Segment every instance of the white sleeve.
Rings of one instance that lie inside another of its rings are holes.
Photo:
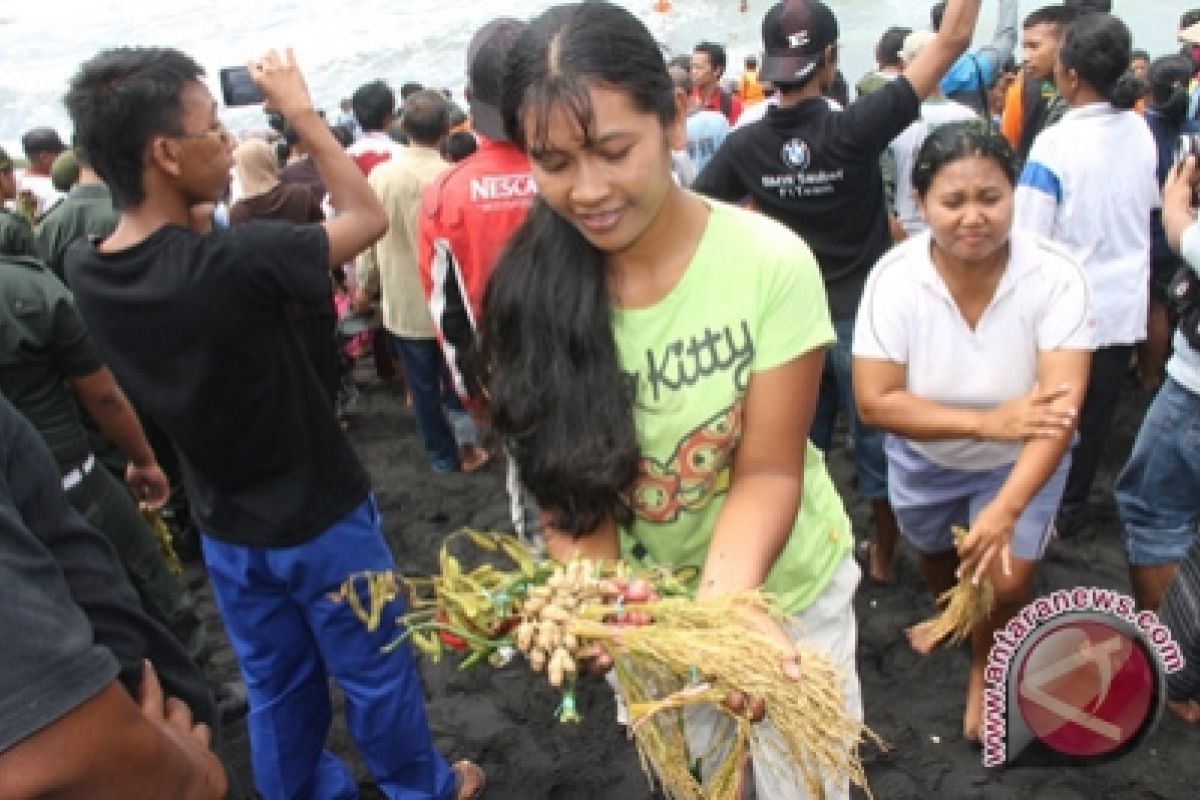
[[[1039,352],[1059,350],[1093,350],[1095,346],[1095,322],[1092,311],[1089,287],[1083,270],[1073,259],[1057,250],[1052,253],[1042,250],[1044,257],[1055,259],[1047,268],[1048,294],[1037,323],[1037,348]]]
[[[895,280],[890,280],[898,270],[904,269],[904,265],[893,258],[886,258],[873,269],[866,283],[857,314],[852,349],[852,353],[856,357],[906,364],[909,358],[908,327],[905,311],[912,308],[912,303],[906,301],[907,292],[899,291]]]
[[[1047,167],[1039,163],[1030,161],[1022,172],[1015,196],[1014,227],[1049,238],[1053,237],[1058,212],[1062,197],[1061,188],[1056,175]]]

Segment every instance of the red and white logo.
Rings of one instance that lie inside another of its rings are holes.
[[[1158,675],[1156,664],[1140,640],[1118,626],[1079,618],[1036,632],[1015,673],[1018,711],[1031,732],[1047,746],[1064,755],[1082,757],[1104,756],[1124,746],[1142,734],[1156,713]]]

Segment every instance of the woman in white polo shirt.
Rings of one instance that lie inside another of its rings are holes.
[[[992,617],[974,630],[964,729],[967,738],[979,738],[984,668],[994,629],[1004,626],[1031,596],[1035,568],[1048,539],[1070,460],[1068,450],[1086,386],[1093,331],[1085,275],[1065,251],[1039,237],[1012,230],[1015,158],[1005,139],[975,123],[955,123],[934,131],[918,153],[912,182],[929,230],[897,247],[877,264],[867,283],[856,324],[853,379],[859,411],[865,422],[886,431],[890,497],[904,535],[920,552],[921,568],[935,597],[953,584],[959,571],[993,580],[998,601]],[[951,527],[966,527],[970,534],[955,548]]]

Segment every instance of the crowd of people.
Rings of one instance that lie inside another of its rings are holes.
[[[762,18],[762,49],[731,82],[724,47],[708,40],[672,61],[633,13],[601,1],[556,6],[530,21],[499,17],[477,30],[466,53],[468,111],[440,90],[364,82],[329,120],[316,110],[293,54],[271,52],[247,65],[265,99],[269,130],[231,134],[195,60],[171,48],[110,48],[83,62],[66,91],[72,146],[47,127],[25,133],[23,173],[0,151],[0,464],[0,628],[10,649],[0,673],[0,798],[43,796],[214,798],[252,789],[267,800],[358,797],[354,777],[327,745],[331,677],[345,696],[349,731],[381,792],[390,798],[479,798],[484,772],[469,760],[451,764],[434,748],[413,653],[380,651],[394,632],[368,630],[330,596],[351,573],[396,570],[367,473],[345,433],[354,423],[354,359],[371,357],[376,379],[403,385],[431,471],[474,472],[493,462],[506,473],[514,531],[553,558],[588,557],[695,569],[699,598],[763,587],[797,626],[748,613],[744,622],[775,642],[783,675],[804,680],[793,637],[798,629],[841,668],[846,713],[862,718],[853,600],[861,579],[894,582],[901,539],[913,549],[935,598],[965,575],[994,586],[996,607],[973,631],[961,730],[979,741],[985,665],[994,634],[1032,599],[1038,562],[1053,537],[1070,537],[1089,524],[1095,477],[1121,391],[1133,380],[1155,395],[1114,491],[1136,604],[1161,614],[1195,663],[1168,680],[1173,711],[1200,722],[1200,223],[1200,8],[1181,16],[1177,54],[1140,52],[1106,0],[1055,1],[1019,20],[1016,0],[999,0],[993,37],[970,52],[982,0],[937,2],[926,30],[887,26],[876,45],[876,67],[846,90],[835,12],[818,0],[780,0]],[[190,593],[170,568],[152,524],[155,513],[202,561],[245,685],[211,682],[211,652]],[[212,734],[245,712],[255,786],[231,787]],[[842,414],[857,477],[853,488],[835,486],[824,464]],[[800,798],[802,791],[769,770],[753,773],[758,798]],[[869,501],[873,529],[856,542],[840,490]],[[696,719],[687,733],[698,749],[725,733]],[[849,786],[830,780],[825,796],[846,798]]]

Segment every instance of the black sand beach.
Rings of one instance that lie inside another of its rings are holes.
[[[911,551],[901,555],[897,584],[882,587],[865,581],[858,594],[859,666],[868,723],[892,746],[886,754],[870,748],[865,753],[872,790],[880,800],[935,798],[1050,800],[1190,799],[1200,792],[1200,731],[1167,714],[1143,747],[1117,761],[1084,767],[984,769],[977,750],[967,745],[960,734],[968,655],[965,648],[943,649],[924,659],[909,648],[902,629],[930,615],[934,605],[924,588]],[[615,721],[611,693],[602,681],[593,681],[579,693],[583,724],[559,726],[553,716],[558,696],[519,663],[499,671],[483,668],[461,673],[451,659],[423,666],[431,725],[442,751],[452,759],[471,757],[487,769],[489,800],[636,800],[652,797],[632,747]],[[367,381],[350,435],[373,475],[390,543],[404,572],[423,575],[435,570],[437,550],[444,535],[465,525],[488,529],[506,529],[508,517],[502,470],[496,464],[475,475],[436,475],[427,469],[412,417],[395,390]],[[1117,519],[1111,503],[1100,501],[1092,527],[1065,541],[1053,541],[1039,575],[1039,593],[1080,585],[1129,590]],[[1113,474],[1125,458],[1149,397],[1131,388],[1126,392],[1097,489],[1097,499],[1108,496]],[[830,464],[860,536],[867,528],[867,510],[850,489],[850,468],[844,456],[835,453]],[[239,782],[251,787],[244,725],[239,722],[224,730],[228,760]],[[364,783],[363,797],[377,797],[339,720],[335,720],[330,747],[353,762]],[[231,676],[235,670],[231,653],[224,647],[218,658]],[[210,602],[203,605],[215,629],[220,625]],[[198,567],[191,566],[193,580],[199,582]]]

